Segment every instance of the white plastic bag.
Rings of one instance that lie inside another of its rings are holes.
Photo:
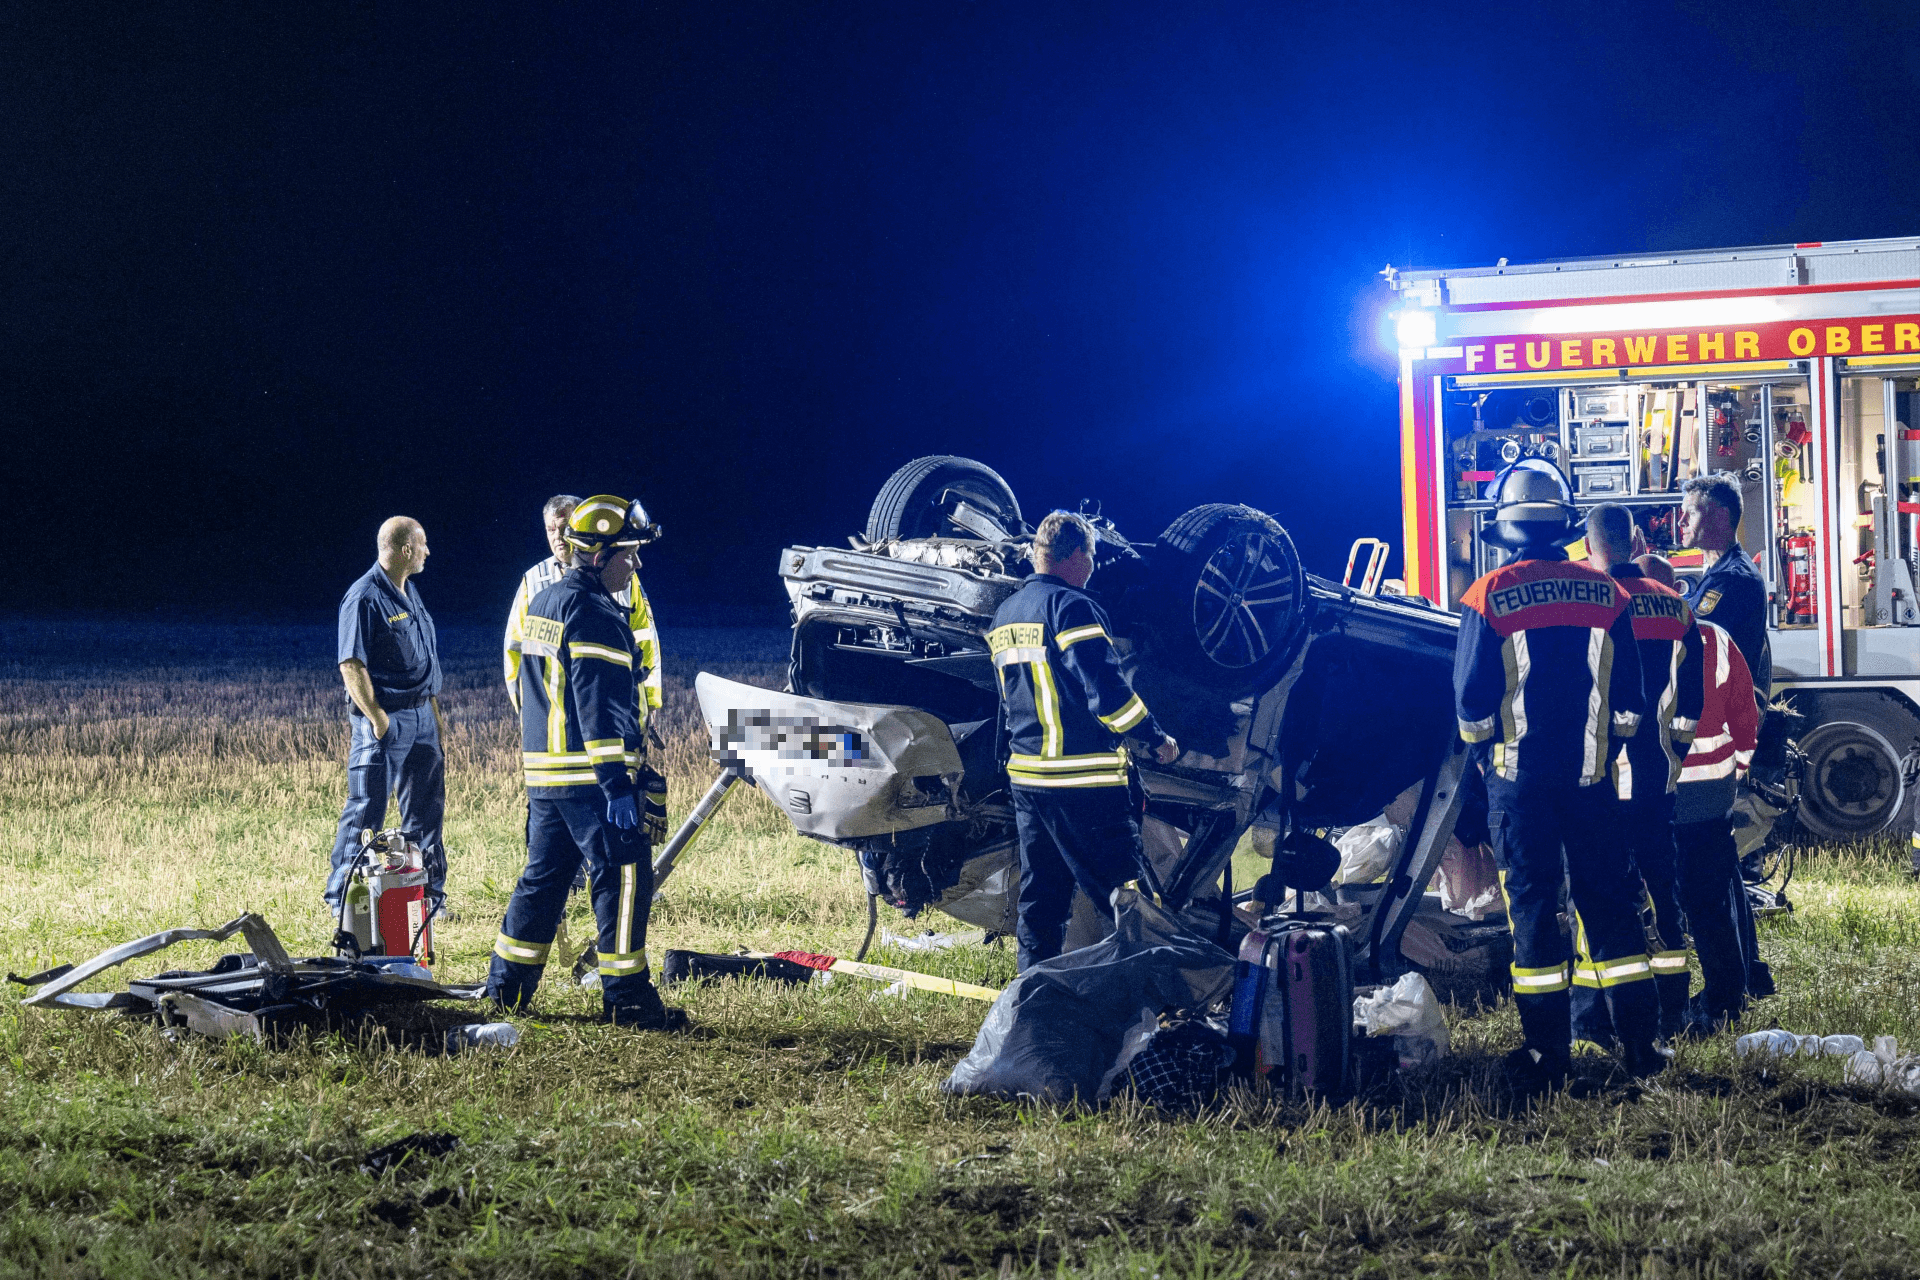
[[[1392,1035],[1402,1068],[1414,1067],[1445,1057],[1450,1048],[1450,1036],[1440,1004],[1426,978],[1417,972],[1408,972],[1393,984],[1357,998],[1354,1003],[1354,1022],[1371,1036]]]
[[[1791,1057],[1797,1050],[1800,1037],[1788,1031],[1773,1029],[1743,1035],[1737,1038],[1733,1046],[1736,1057],[1758,1056],[1763,1057]]]
[[[1443,908],[1477,922],[1502,906],[1497,870],[1490,850],[1484,845],[1468,847],[1455,838],[1450,838],[1434,878]]]
[[[1371,884],[1387,875],[1400,851],[1406,830],[1379,817],[1369,822],[1350,828],[1334,842],[1340,854],[1340,864],[1333,878],[1334,883],[1345,885]]]

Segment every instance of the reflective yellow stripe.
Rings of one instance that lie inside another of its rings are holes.
[[[648,971],[647,955],[644,951],[629,953],[603,954],[598,957],[597,964],[598,971],[603,977],[625,977],[639,975],[645,975]]]
[[[1109,774],[1060,776],[1017,774],[1010,771],[1009,778],[1010,784],[1026,788],[1076,788],[1099,787],[1125,787],[1128,780],[1124,772]]]
[[[1572,980],[1573,985],[1596,990],[1603,985],[1597,967],[1590,961],[1575,962]]]
[[[1125,767],[1130,758],[1124,750],[1080,755],[1047,757],[1015,752],[1010,755],[1009,768],[1030,771],[1082,771],[1105,767]]]
[[[570,655],[575,658],[595,658],[628,668],[632,668],[633,662],[631,654],[608,646],[582,641],[570,641],[568,647]]]
[[[1654,952],[1650,959],[1651,968],[1656,973],[1687,972],[1689,965],[1689,956],[1686,950]]]
[[[529,770],[525,771],[526,785],[530,787],[558,787],[595,784],[599,781],[597,773],[591,769],[581,770]]]
[[[1482,720],[1470,722],[1463,720],[1459,720],[1459,732],[1462,739],[1470,743],[1479,743],[1492,737],[1495,727],[1495,717],[1488,717]]]
[[[1145,719],[1148,713],[1142,699],[1136,694],[1118,710],[1110,715],[1099,717],[1101,722],[1117,733],[1124,733]]]
[[[617,739],[592,740],[585,743],[586,755],[593,761],[597,763],[621,759],[626,754],[623,740]]]
[[[1096,623],[1072,629],[1062,632],[1055,637],[1055,642],[1059,649],[1064,652],[1074,644],[1097,637],[1107,639],[1103,627]]]
[[[510,962],[532,965],[545,965],[552,944],[531,943],[515,939],[502,933],[497,936],[493,949],[495,954]]]
[[[1059,757],[1063,748],[1063,731],[1060,720],[1058,696],[1048,663],[1043,659],[1030,663],[1034,681],[1036,712],[1043,728],[1042,756]]]
[[[548,747],[550,752],[558,754],[566,752],[566,719],[564,705],[565,671],[562,662],[546,659],[545,686],[549,701],[548,722]]]

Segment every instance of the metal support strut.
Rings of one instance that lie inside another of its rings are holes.
[[[679,856],[718,809],[730,789],[743,776],[739,770],[729,768],[722,771],[652,863],[656,895],[671,873]]]

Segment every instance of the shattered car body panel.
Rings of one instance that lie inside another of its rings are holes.
[[[1113,619],[1116,647],[1137,691],[1184,749],[1168,767],[1135,750],[1148,853],[1167,905],[1203,929],[1229,928],[1220,884],[1238,840],[1252,827],[1285,882],[1291,838],[1372,818],[1411,786],[1419,795],[1410,835],[1360,948],[1383,972],[1398,968],[1398,933],[1411,919],[1458,812],[1463,758],[1452,710],[1451,667],[1459,620],[1420,601],[1371,594],[1304,573],[1284,528],[1254,509],[1215,503],[1183,514],[1152,544],[1135,544],[1095,513],[1097,571],[1089,587]],[[815,779],[846,773],[849,785],[812,784],[797,809],[793,765],[772,755],[753,761],[729,744],[745,717],[773,715],[778,695],[700,676],[701,705],[721,763],[766,791],[801,832],[854,850],[871,891],[912,916],[930,906],[994,931],[1011,926],[1019,863],[1001,750],[997,689],[985,637],[995,608],[1018,588],[1028,567],[1032,536],[998,473],[963,458],[926,458],[905,465],[882,489],[865,535],[848,548],[788,547],[778,567],[793,613],[788,695],[793,707],[822,707],[820,725],[876,724],[912,713],[915,742],[941,743],[939,766],[914,766],[916,806],[875,802],[882,792],[859,787],[849,766],[811,760]]]
[[[155,1017],[165,1024],[216,1037],[239,1035],[257,1039],[327,1012],[352,1016],[384,1007],[415,1005],[425,1001],[478,999],[485,987],[441,985],[416,965],[373,963],[336,958],[292,958],[264,918],[248,912],[217,929],[175,928],[120,944],[85,962],[11,980],[36,989],[21,1001],[23,1006],[86,1010],[112,1009]],[[173,970],[129,982],[125,991],[81,994],[73,989],[105,971],[185,941],[221,941],[243,933],[252,953],[226,955],[206,971]]]

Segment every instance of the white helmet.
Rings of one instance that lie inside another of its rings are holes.
[[[1506,467],[1493,479],[1487,496],[1495,503],[1493,527],[1486,533],[1487,541],[1510,548],[1559,541],[1579,519],[1567,481],[1556,466],[1540,458],[1527,458]]]

